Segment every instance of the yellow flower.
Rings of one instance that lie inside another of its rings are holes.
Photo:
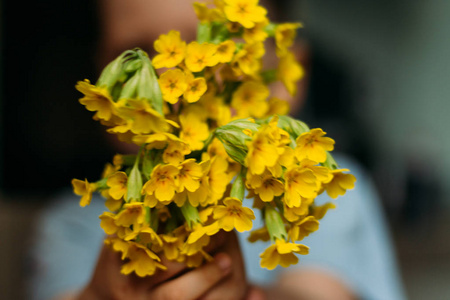
[[[193,103],[198,101],[202,95],[206,92],[207,88],[207,86],[205,78],[203,77],[194,78],[193,74],[190,72],[186,72],[186,81],[187,85],[184,92],[183,96],[185,100],[189,103]]]
[[[150,177],[150,180],[145,183],[143,187],[143,192],[145,191],[146,194],[154,195],[158,200],[162,201],[166,201],[171,200],[174,196],[178,186],[179,182],[178,178],[179,170],[176,166],[172,165],[166,165],[158,164],[153,170]]]
[[[216,234],[218,230],[217,223],[213,223],[212,225],[207,226],[203,226],[200,224],[196,224],[193,231],[190,234],[188,238],[184,244],[182,248],[182,254],[190,256],[195,254],[202,250],[203,247],[209,244],[210,240],[210,235]]]
[[[299,221],[294,223],[288,233],[292,241],[299,241],[310,234],[311,233],[318,230],[319,228],[319,221],[313,216],[308,216]]]
[[[315,198],[317,195],[318,186],[317,185],[317,178],[311,170],[303,168],[295,167],[288,170],[285,174],[285,202],[287,206],[292,207],[299,207],[302,202],[302,198]]]
[[[252,76],[256,76],[256,74],[261,68],[262,63],[260,59],[264,56],[265,52],[264,44],[261,42],[250,44],[245,44],[242,50],[238,51],[233,60],[232,64],[234,72],[239,74],[241,70],[244,74]]]
[[[180,250],[183,244],[183,242],[179,237],[163,234],[165,235],[161,235],[163,242],[163,246],[162,248],[164,252],[165,257],[170,260],[176,260],[180,254]]]
[[[121,267],[121,273],[127,275],[134,272],[140,277],[150,276],[154,274],[158,268],[159,269],[166,270],[167,268],[158,262],[160,261],[160,258],[146,247],[137,243],[129,242],[128,244],[128,248],[125,255],[130,260]]]
[[[284,23],[276,26],[275,33],[275,40],[277,48],[277,54],[280,55],[284,54],[288,48],[292,45],[296,36],[296,30],[301,27],[302,27],[302,24],[298,23]]]
[[[243,39],[248,43],[252,43],[261,42],[265,41],[268,36],[267,32],[265,31],[265,27],[270,23],[266,17],[265,20],[261,22],[256,23],[254,27],[250,28],[244,28]]]
[[[91,85],[89,81],[85,80],[86,81],[79,81],[76,86],[77,90],[84,94],[85,96],[78,101],[85,106],[87,110],[92,111],[96,111],[96,114],[94,115],[94,119],[99,120],[110,121],[114,123],[120,123],[120,118],[115,115],[115,105],[109,92],[104,88]]]
[[[184,162],[180,164],[179,183],[179,191],[181,192],[185,189],[191,192],[193,192],[199,188],[200,184],[200,179],[203,174],[201,166],[195,162],[195,159],[189,159],[184,161]]]
[[[88,182],[86,178],[85,181],[74,179],[71,181],[73,188],[75,194],[82,197],[80,201],[80,206],[83,207],[89,205],[92,199],[92,194],[96,189],[97,188],[96,184]]]
[[[211,160],[208,176],[208,183],[210,199],[209,200],[211,204],[215,204],[218,200],[222,198],[231,179],[229,174],[227,173],[228,165],[229,165],[226,159],[221,157],[217,156]]]
[[[336,207],[336,205],[332,203],[329,202],[319,206],[313,206],[312,209],[312,214],[315,218],[319,220],[323,218],[329,209],[335,209]]]
[[[193,4],[195,12],[199,21],[204,22],[222,22],[226,19],[225,18],[222,12],[219,8],[208,8],[206,4],[198,2],[194,2]]]
[[[238,87],[238,88],[233,94],[231,104],[232,107],[236,109],[238,116],[244,118],[250,116],[258,118],[264,116],[268,108],[267,99],[270,93],[269,89],[262,83],[254,81],[247,81]]]
[[[134,202],[132,203],[127,203],[123,205],[123,210],[118,213],[115,219],[115,223],[119,226],[128,227],[132,225],[136,227],[140,224],[144,223],[145,217],[145,210],[142,202]]]
[[[280,58],[277,70],[277,79],[281,81],[284,85],[289,93],[293,96],[297,93],[297,82],[303,77],[305,73],[303,68],[296,59],[292,53],[288,52],[280,57]]]
[[[192,152],[191,151],[188,144],[180,140],[178,141],[169,141],[167,148],[164,150],[163,155],[163,160],[165,163],[177,165],[183,161],[185,157],[185,155],[187,155]]]
[[[216,57],[220,63],[227,63],[231,61],[233,57],[234,53],[236,49],[236,45],[234,41],[230,40],[227,40],[217,45]]]
[[[227,18],[231,21],[240,23],[243,27],[247,28],[251,28],[255,26],[255,23],[264,21],[265,17],[267,13],[266,9],[258,5],[258,0],[224,0],[225,4],[224,11]]]
[[[167,68],[171,68],[176,66],[181,63],[185,56],[186,43],[181,40],[179,31],[171,30],[167,35],[163,34],[159,36],[158,40],[154,41],[154,48],[159,54],[154,57],[152,61],[154,67],[158,69],[163,67]]]
[[[278,158],[278,154],[277,149],[274,145],[270,144],[269,140],[266,134],[260,131],[255,134],[252,141],[248,143],[248,153],[245,159],[245,164],[248,168],[248,171],[254,174],[262,174],[266,167],[271,167],[275,165]]]
[[[106,234],[111,235],[115,234],[119,229],[119,226],[116,225],[115,220],[115,214],[108,212],[103,212],[99,217],[101,221],[100,224],[101,228],[105,231]]]
[[[139,243],[146,244],[155,244],[160,247],[164,244],[163,243],[161,239],[155,231],[151,228],[146,225],[139,228],[139,229],[129,233],[124,238],[125,241],[129,241],[136,240],[139,236]]]
[[[192,72],[198,72],[202,71],[206,66],[210,67],[216,65],[218,62],[217,58],[215,55],[217,46],[213,44],[204,43],[200,44],[196,42],[192,42],[187,46],[185,62],[188,69]]]
[[[324,137],[325,133],[321,128],[311,129],[309,132],[302,133],[296,140],[297,146],[295,149],[296,158],[300,161],[304,159],[308,159],[314,161],[318,163],[325,162],[327,157],[326,151],[332,151],[334,148],[334,140],[328,137]]]
[[[283,194],[284,192],[284,186],[282,182],[271,175],[266,175],[262,180],[262,185],[257,188],[255,188],[254,192],[259,195],[262,201],[267,202],[268,202],[272,201],[275,196],[279,196]]]
[[[351,189],[353,189],[355,184],[356,180],[355,176],[351,174],[346,174],[342,172],[350,171],[347,169],[338,169],[336,170],[332,170],[333,178],[325,187],[328,195],[332,198],[335,199],[339,196],[345,194],[346,190]]]
[[[302,217],[303,217],[309,213],[309,209],[310,205],[314,202],[314,198],[301,198],[301,203],[299,207],[290,207],[285,204],[283,204],[283,215],[286,219],[287,220],[292,223],[297,221]]]
[[[186,78],[184,72],[179,69],[172,69],[163,73],[158,80],[164,100],[172,104],[178,103],[178,98],[184,93],[187,87]]]
[[[252,222],[255,218],[253,211],[249,208],[242,206],[242,203],[238,198],[228,197],[223,200],[224,205],[217,205],[214,209],[214,219],[218,220],[218,226],[226,231],[230,231],[234,229],[240,232],[251,230],[253,224]]]
[[[260,263],[261,267],[273,270],[277,265],[281,265],[283,267],[287,267],[298,262],[298,258],[294,253],[305,255],[309,253],[309,248],[306,246],[301,244],[289,243],[283,240],[277,239],[275,243],[267,248],[260,256],[262,261]]]
[[[183,114],[179,117],[182,130],[180,133],[180,138],[189,145],[190,149],[194,151],[194,150],[198,150],[202,149],[204,145],[203,141],[207,139],[209,135],[209,132],[207,123],[200,120],[196,116],[192,114],[184,115]]]
[[[200,163],[200,165],[202,169],[202,176],[199,180],[199,188],[193,192],[187,192],[188,199],[192,206],[197,207],[199,203],[203,205],[206,205],[207,200],[210,193],[209,179],[208,172],[209,174],[211,164],[210,161],[204,161]]]
[[[266,111],[266,116],[279,115],[285,115],[289,113],[290,107],[289,102],[278,98],[276,97],[271,97],[268,102],[269,108],[267,112]]]
[[[250,234],[247,239],[249,242],[253,243],[259,240],[264,241],[268,241],[270,240],[270,236],[266,226],[261,228],[257,229],[250,232]]]
[[[147,134],[155,132],[165,132],[169,130],[169,125],[162,115],[152,108],[149,102],[144,100],[138,100],[128,99],[128,100],[121,102],[118,110],[119,115],[124,117],[124,119],[127,119],[127,124],[122,130],[130,130],[136,134]],[[120,125],[115,128],[120,131]]]
[[[113,199],[118,200],[125,196],[125,195],[127,191],[127,176],[125,172],[115,172],[115,173],[109,176],[106,183],[110,188],[109,190],[109,194]]]

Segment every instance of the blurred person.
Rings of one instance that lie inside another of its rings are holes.
[[[259,267],[259,254],[267,247],[267,243],[259,242],[252,244],[246,241],[248,234],[222,233],[214,237],[208,250],[214,255],[215,260],[196,269],[187,270],[184,265],[172,262],[163,262],[168,266],[168,270],[146,278],[120,275],[121,260],[119,254],[102,245],[104,234],[98,223],[98,217],[104,210],[104,203],[99,197],[93,199],[90,206],[84,209],[79,208],[77,199],[70,191],[61,193],[42,214],[36,227],[35,246],[32,250],[32,257],[36,264],[32,271],[29,291],[31,299],[356,299],[404,299],[391,243],[377,193],[370,178],[361,167],[349,158],[337,155],[337,159],[340,165],[350,169],[357,179],[356,188],[337,200],[338,209],[329,212],[321,222],[319,231],[305,239],[305,244],[311,248],[310,254],[301,258],[299,264],[286,269],[278,268],[272,272]],[[153,41],[161,34],[173,29],[179,29],[184,40],[194,40],[196,19],[191,1],[167,0],[163,1],[135,0],[131,1],[111,0],[101,0],[101,37],[98,55],[99,68],[103,66],[127,48],[140,47],[151,52]],[[319,204],[329,200],[324,194],[316,198]],[[254,228],[262,227],[262,218],[254,220]],[[114,142],[121,152],[129,151],[128,147],[123,147]],[[170,19],[166,14],[160,12],[170,12]]]

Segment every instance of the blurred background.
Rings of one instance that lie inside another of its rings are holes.
[[[447,136],[448,116],[450,109],[450,39],[448,35],[450,28],[450,1],[436,1],[301,0],[280,2],[282,12],[280,21],[301,21],[305,27],[299,31],[299,40],[309,73],[306,79],[306,101],[298,116],[312,126],[320,126],[337,141],[337,149],[354,157],[371,173],[379,190],[396,249],[405,288],[409,299],[450,299],[450,241],[446,235],[450,230],[450,173],[450,140]],[[0,293],[4,299],[22,299],[27,247],[32,230],[33,218],[57,191],[70,187],[71,178],[98,178],[104,165],[115,154],[106,144],[101,127],[77,100],[81,96],[73,87],[78,80],[89,78],[93,81],[97,78],[99,29],[98,6],[95,1],[1,1],[0,88]]]

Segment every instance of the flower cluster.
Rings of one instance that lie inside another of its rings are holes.
[[[99,121],[122,141],[137,145],[139,149],[135,155],[117,155],[106,166],[101,179],[95,182],[72,179],[73,191],[81,197],[80,206],[90,205],[93,192],[99,192],[106,200],[107,211],[100,216],[100,225],[109,236],[105,241],[127,261],[122,268],[124,275],[134,272],[139,276],[153,275],[156,270],[166,268],[161,262],[160,256],[195,267],[212,258],[205,250],[212,236],[221,230],[242,232],[253,229],[254,209],[261,212],[266,226],[251,231],[249,241],[272,240],[272,245],[261,254],[261,266],[270,269],[280,265],[284,267],[298,262],[297,254],[308,254],[308,247],[297,242],[318,229],[319,221],[334,204],[315,205],[314,199],[324,191],[333,199],[354,187],[355,177],[338,168],[330,152],[334,149],[334,141],[319,128],[311,129],[304,123],[287,116],[288,103],[273,96],[268,84],[280,80],[291,95],[296,94],[296,83],[303,75],[303,70],[291,50],[299,23],[275,24],[266,17],[267,11],[254,0],[215,0],[213,6],[195,2],[194,8],[199,20],[197,40],[187,43],[175,29],[161,36],[153,43],[157,54],[152,58],[139,49],[125,51],[105,68],[94,86],[86,79],[75,86],[84,95],[79,102],[94,113],[93,118]],[[263,66],[268,39],[274,40],[278,65],[271,69]],[[253,199],[252,209],[244,205],[245,199]]]

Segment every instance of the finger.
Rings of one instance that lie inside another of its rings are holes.
[[[155,274],[143,278],[131,273],[133,283],[137,288],[142,287],[146,290],[150,290],[163,283],[168,280],[173,279],[186,272],[187,268],[185,264],[183,263],[168,260],[165,256],[161,256],[161,263],[168,268],[165,270],[157,270]]]
[[[235,299],[243,299],[247,292],[248,286],[245,275],[244,263],[240,251],[239,245],[236,234],[233,232],[226,233],[226,244],[219,250],[228,254],[232,259],[231,274],[224,280],[219,282],[213,287],[205,293],[201,299],[204,300],[212,300]]]
[[[173,280],[165,282],[151,292],[149,299],[166,299],[189,300],[197,299],[222,279],[228,275],[231,269],[231,259],[227,254],[221,253],[214,257],[214,261],[191,271]]]
[[[212,236],[209,243],[204,249],[207,253],[213,254],[217,253],[220,248],[224,245],[227,239],[228,233],[222,230],[221,230]]]
[[[263,289],[259,287],[253,286],[251,286],[248,291],[247,296],[246,294],[245,300],[266,300],[267,298],[265,294]]]

